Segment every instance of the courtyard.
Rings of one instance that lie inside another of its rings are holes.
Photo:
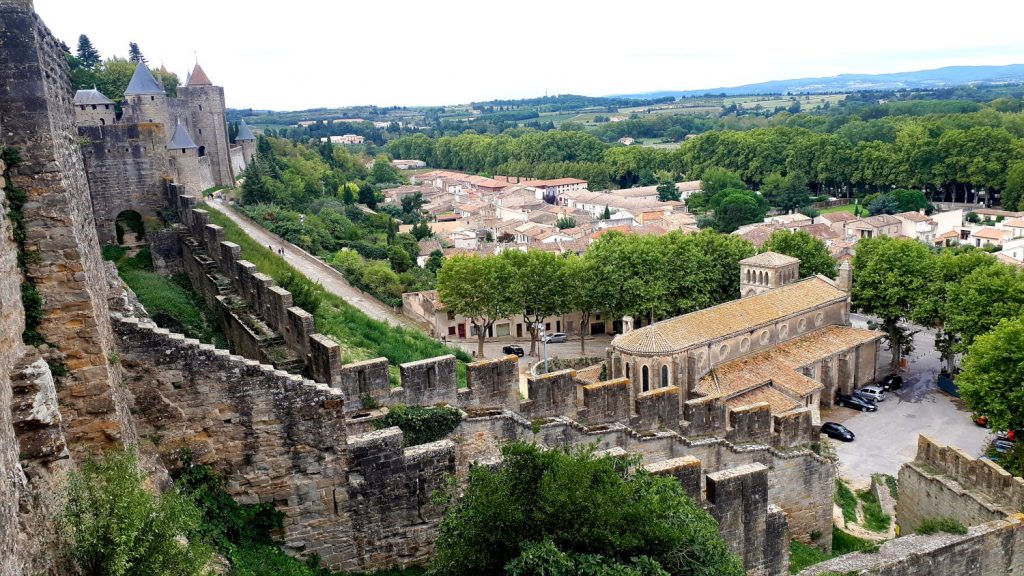
[[[830,440],[839,457],[839,475],[858,488],[868,486],[872,472],[896,476],[902,463],[915,459],[919,434],[925,434],[934,438],[941,444],[956,446],[972,456],[980,456],[992,436],[989,430],[975,425],[962,401],[941,391],[936,387],[935,380],[941,366],[939,355],[934,349],[934,332],[922,329],[915,337],[915,349],[910,355],[907,369],[902,372],[904,384],[902,389],[887,394],[886,400],[879,403],[877,413],[858,412],[848,408],[837,408],[822,412],[822,420],[842,423],[856,434],[856,441],[848,443]],[[879,377],[887,373],[890,355],[883,347],[879,359]],[[866,327],[866,317],[852,314],[853,326]]]

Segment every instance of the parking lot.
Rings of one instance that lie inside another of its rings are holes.
[[[904,386],[898,391],[887,393],[887,398],[878,404],[878,412],[864,413],[847,408],[838,408],[823,412],[822,420],[842,423],[856,433],[856,441],[848,443],[831,440],[840,459],[839,470],[841,476],[857,486],[866,486],[870,481],[870,475],[876,472],[897,475],[900,465],[915,458],[918,434],[926,434],[943,443],[955,446],[974,456],[981,455],[991,436],[987,429],[976,426],[961,401],[938,390],[934,381],[940,368],[939,355],[934,350],[932,332],[922,331],[915,336],[915,350],[911,355],[907,370],[903,372]],[[880,360],[880,374],[884,374],[889,358],[888,353],[883,351]]]

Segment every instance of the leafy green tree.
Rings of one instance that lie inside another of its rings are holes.
[[[923,210],[926,214],[930,214],[934,211],[934,207],[928,200],[924,193],[919,190],[896,189],[886,194],[894,199],[898,206],[897,212],[915,212]]]
[[[393,183],[401,181],[401,177],[397,169],[391,163],[390,159],[385,155],[381,154],[376,157],[370,172],[371,179],[375,184]]]
[[[763,221],[767,208],[759,201],[759,197],[754,193],[748,190],[727,189],[713,196],[712,203],[715,211],[714,220],[714,228],[721,232],[730,233],[743,225]]]
[[[668,178],[660,182],[657,187],[658,197],[659,201],[665,202],[668,201],[676,201],[680,200],[681,195],[674,182]]]
[[[411,232],[414,237],[418,240],[420,240],[431,237],[433,234],[432,230],[430,226],[427,222],[420,222],[412,226]]]
[[[476,333],[478,341],[478,357],[484,357],[484,344],[488,331],[498,319],[510,317],[520,309],[511,280],[515,273],[508,268],[508,260],[503,258],[457,255],[446,259],[437,274],[436,285],[439,299],[447,309],[453,313],[468,318]]]
[[[701,175],[701,190],[706,193],[712,196],[726,189],[737,189],[742,190],[747,188],[746,184],[743,180],[737,173],[727,169],[718,167],[713,167],[704,171]]]
[[[135,64],[141,63],[146,64],[147,60],[142,53],[140,48],[138,44],[134,42],[129,42],[129,61]]]
[[[129,452],[109,452],[102,460],[85,462],[70,476],[66,505],[61,518],[61,526],[69,544],[68,552],[72,561],[83,574],[100,576],[157,575],[203,575],[212,551],[197,541],[202,515],[191,500],[172,489],[161,495],[153,495],[144,486],[145,480],[136,456]],[[178,541],[181,536],[194,539],[185,544]]]
[[[76,55],[81,66],[88,69],[94,69],[100,64],[101,58],[98,50],[93,45],[87,35],[81,34],[78,39]]]
[[[948,321],[951,317],[964,315],[957,308],[964,305],[969,310],[977,309],[974,303],[968,302],[963,304],[954,300],[953,293],[957,292],[960,297],[967,296],[967,292],[958,289],[961,285],[976,269],[996,265],[997,261],[992,255],[969,247],[943,250],[931,261],[928,279],[928,289],[922,293],[914,307],[913,322],[936,329],[935,346],[948,372],[954,373],[956,354],[963,350],[960,345],[961,334],[957,326],[958,320],[954,320],[954,325],[949,325]]]
[[[356,198],[356,194],[360,188],[356,184],[352,183],[347,183],[343,185],[341,193],[343,202],[347,205],[351,205],[355,203]]]
[[[1024,383],[1024,318],[1016,317],[1011,319],[1004,319],[990,332],[979,336],[969,348],[963,362],[963,369],[956,380],[960,395],[972,412],[985,416],[992,429],[1000,431],[1024,431]],[[1020,448],[1015,448],[1009,455],[1009,462],[999,462],[1016,476],[1024,473],[1024,462]]]
[[[887,194],[882,194],[868,204],[867,209],[870,215],[889,214],[897,214],[900,210],[900,206],[897,200],[893,197]]]
[[[1002,207],[1007,210],[1014,211],[1020,210],[1024,203],[1024,162],[1015,162],[1010,165],[1007,174],[1007,184],[1000,197]]]
[[[795,231],[777,230],[771,234],[768,240],[762,247],[762,251],[773,251],[800,259],[800,277],[805,278],[817,274],[821,274],[831,278],[836,278],[836,263],[824,242],[802,230]]]
[[[562,276],[560,282],[565,290],[565,309],[580,312],[580,350],[581,356],[586,356],[586,346],[585,341],[589,331],[592,316],[600,309],[601,303],[598,299],[598,293],[593,288],[601,281],[597,275],[597,268],[594,261],[586,256],[569,255],[562,266]]]
[[[799,173],[789,173],[784,180],[784,187],[779,195],[778,206],[783,210],[787,212],[793,211],[809,204],[810,200],[808,182],[805,176]]]
[[[511,271],[510,287],[521,315],[530,335],[530,354],[534,356],[537,352],[538,325],[546,318],[563,313],[566,309],[566,290],[562,284],[564,259],[550,252],[538,250],[530,250],[523,252],[516,250],[503,251],[499,257],[506,260],[505,268]]]
[[[569,229],[576,227],[577,223],[575,216],[565,215],[558,218],[556,222],[556,227],[561,230]]]
[[[671,308],[667,300],[668,282],[665,270],[668,265],[663,248],[663,243],[658,237],[643,235],[627,235],[614,231],[603,235],[587,249],[587,257],[594,262],[600,282],[592,287],[601,305],[601,310],[611,317],[619,318],[627,315],[651,319],[665,315]]]
[[[928,276],[932,255],[925,245],[913,239],[894,239],[887,236],[860,240],[857,244],[853,265],[853,305],[856,309],[880,317],[888,348],[892,353],[891,370],[897,371],[902,357],[913,350],[913,333],[901,325],[914,317],[915,305],[928,288]]]
[[[607,220],[611,218],[611,215],[610,208],[607,204],[601,217],[602,220]]]
[[[371,209],[375,209],[377,204],[376,192],[372,185],[366,184],[360,185],[358,196],[358,201]]]
[[[621,575],[740,576],[745,573],[739,559],[732,555],[719,534],[716,521],[684,492],[677,480],[629,468],[637,462],[608,457],[594,458],[593,449],[548,450],[516,441],[502,447],[503,462],[501,468],[473,467],[463,496],[448,511],[442,523],[432,568],[436,573],[454,576],[485,574],[584,574]],[[581,565],[590,567],[585,571],[578,571]]]
[[[422,208],[424,204],[424,200],[421,192],[415,192],[413,195],[404,196],[401,200],[401,206],[402,212],[410,214],[419,212]]]
[[[104,61],[100,67],[95,70],[95,75],[92,79],[98,90],[115,102],[124,101],[124,93],[135,70],[135,65],[127,60],[116,57],[111,57]],[[75,88],[91,88],[91,85],[85,86],[80,85]]]
[[[413,265],[413,261],[406,250],[397,245],[393,245],[388,249],[387,256],[392,269],[399,274],[408,271]]]
[[[429,255],[424,267],[433,273],[436,274],[443,265],[445,258],[442,251],[434,249]]]
[[[944,317],[946,330],[959,336],[961,341],[955,346],[956,351],[963,352],[973,343],[976,338],[991,330],[1004,318],[1013,318],[1024,313],[1024,276],[1015,267],[1000,263],[985,265],[979,265],[948,288],[946,295],[948,299]]]

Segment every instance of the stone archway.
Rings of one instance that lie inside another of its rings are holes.
[[[115,219],[115,231],[117,244],[127,247],[135,247],[144,244],[146,237],[144,221],[142,215],[134,210],[124,210],[119,213]]]

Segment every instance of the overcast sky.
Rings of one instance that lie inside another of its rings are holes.
[[[1024,3],[1020,0],[953,2],[947,0],[773,1],[632,0],[624,2],[541,0],[498,2],[451,0],[438,1],[180,0],[156,3],[151,0],[36,0],[36,9],[55,34],[74,49],[79,34],[86,33],[103,56],[126,55],[129,40],[137,42],[152,65],[164,64],[183,79],[196,55],[213,82],[225,88],[228,107],[286,110],[365,104],[390,105],[450,104],[499,98],[517,98],[564,93],[601,95],[671,89],[698,89],[809,76],[907,71],[951,65],[1024,63]]]

